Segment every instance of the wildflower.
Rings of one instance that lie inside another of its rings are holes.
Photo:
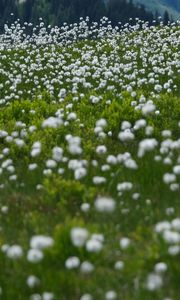
[[[153,273],[152,273],[150,274],[149,274],[147,279],[146,286],[147,290],[152,291],[158,290],[159,289],[162,287],[163,283],[161,276],[157,274]]]
[[[142,157],[144,156],[146,152],[151,151],[155,149],[157,147],[158,143],[156,139],[152,138],[153,139],[145,139],[139,143],[138,156],[138,157]]]
[[[80,268],[81,272],[87,274],[91,273],[94,269],[94,265],[91,263],[87,261],[85,261],[81,264]]]
[[[36,263],[40,262],[43,258],[44,257],[43,252],[37,249],[30,249],[28,252],[27,256],[27,260],[32,263]]]
[[[93,238],[92,238],[86,242],[86,248],[88,252],[90,252],[97,253],[101,251],[103,247],[102,242],[97,239]]]
[[[160,262],[156,264],[154,268],[155,272],[158,273],[165,273],[163,272],[167,271],[167,265],[165,263],[161,262]]]
[[[129,247],[131,242],[129,238],[125,237],[123,238],[121,238],[119,243],[120,243],[121,250],[122,248],[123,250],[128,248]]]
[[[129,129],[126,129],[126,130],[119,133],[118,138],[123,142],[128,142],[134,140],[135,136],[134,135]]]
[[[22,258],[23,252],[22,247],[18,245],[13,245],[9,247],[8,248],[6,252],[7,257],[12,258],[10,259],[15,259],[15,260],[20,258],[21,256]]]
[[[37,235],[38,236],[33,236],[30,241],[30,244],[31,248],[41,250],[45,248],[47,248],[53,246],[54,242],[54,240],[50,237],[49,236]]]
[[[71,229],[71,240],[74,246],[78,247],[82,247],[85,243],[87,239],[89,234],[87,229],[79,227],[76,227]]]
[[[80,261],[78,257],[74,256],[72,257],[70,257],[66,260],[65,265],[67,269],[74,269],[79,267],[80,263]]]
[[[124,262],[122,261],[117,261],[114,266],[115,269],[118,270],[122,270],[124,267]]]
[[[112,300],[117,299],[117,293],[114,291],[108,291],[107,293],[106,291],[105,298],[107,300]]]
[[[95,201],[95,209],[99,212],[113,212],[115,209],[116,204],[114,200],[112,198],[106,197],[98,197]]]
[[[35,276],[34,275],[30,275],[30,277],[29,275],[26,281],[27,284],[29,288],[33,288],[39,285],[40,282],[39,278],[38,278]]]

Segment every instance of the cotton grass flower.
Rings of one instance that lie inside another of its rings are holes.
[[[124,250],[128,248],[129,248],[129,247],[131,243],[130,239],[126,237],[122,237],[124,238],[121,238],[119,244],[120,244],[120,248]]]
[[[95,205],[94,203],[95,208],[98,212],[105,213],[111,213],[115,210],[116,204],[115,200],[111,199],[113,198],[105,197],[98,197],[95,201]]]
[[[71,240],[74,246],[79,247],[81,247],[85,245],[87,238],[88,240],[89,233],[87,229],[79,227],[74,227],[76,228],[72,228],[71,230],[70,237],[71,235]]]
[[[151,273],[150,275],[149,273],[146,284],[146,289],[150,291],[154,291],[158,290],[162,287],[163,283],[163,281],[160,275],[153,273]]]
[[[74,256],[73,257],[69,257],[65,262],[65,267],[70,270],[73,269],[75,269],[79,267],[80,265],[80,261],[78,257]]]
[[[23,255],[23,251],[21,246],[17,245],[13,245],[9,247],[8,246],[6,253],[7,257],[14,260],[21,258]]]
[[[43,252],[37,249],[30,249],[27,254],[27,260],[32,263],[36,263],[40,262],[43,258],[44,256]]]
[[[31,248],[41,250],[47,248],[52,247],[54,243],[54,241],[51,237],[42,235],[36,235],[31,238],[30,243]]]

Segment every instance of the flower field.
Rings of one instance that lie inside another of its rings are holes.
[[[168,26],[159,25],[149,27],[147,23],[137,20],[137,24],[113,28],[105,17],[98,23],[89,23],[88,18],[76,24],[45,28],[43,22],[33,28],[32,23],[21,26],[18,22],[6,27],[4,34],[0,35],[0,299],[7,300],[152,300],[178,300],[180,293],[180,94],[180,23],[173,23]]]

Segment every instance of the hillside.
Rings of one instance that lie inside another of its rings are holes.
[[[0,30],[2,31],[5,23],[11,23],[19,18],[21,20],[21,24],[24,22],[30,22],[34,24],[39,24],[39,18],[42,18],[46,25],[50,24],[54,26],[56,25],[59,26],[66,22],[69,24],[71,23],[78,22],[81,17],[85,18],[87,15],[91,21],[96,21],[100,20],[104,16],[108,17],[111,21],[113,25],[118,24],[118,22],[122,22],[123,25],[128,22],[130,18],[139,18],[148,21],[152,24],[153,17],[152,13],[146,11],[143,7],[139,8],[135,5],[125,0],[109,0],[108,4],[101,0],[32,0],[21,1],[9,0],[0,0]]]
[[[22,26],[17,22],[9,27],[5,26],[5,33],[0,36],[0,236],[0,299],[9,300],[156,300],[168,299],[179,300],[180,290],[180,129],[180,29],[179,25],[148,27],[146,21],[134,26],[126,24],[123,28],[113,28],[105,17],[100,23],[89,25],[88,18],[76,24],[59,27],[45,27],[43,22],[32,29],[32,35],[27,35],[26,25]]]
[[[166,10],[168,11],[169,15],[173,17],[173,19],[175,19],[179,20],[180,18],[180,0],[143,0],[134,0],[134,4],[135,3],[139,4],[138,3],[142,4],[148,9],[154,13],[157,11],[163,15]]]

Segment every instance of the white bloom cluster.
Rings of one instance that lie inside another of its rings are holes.
[[[116,203],[114,199],[107,197],[98,197],[95,201],[95,208],[98,212],[105,213],[110,213],[114,211],[116,206]]]
[[[81,147],[81,141],[80,137],[76,136],[73,137],[72,135],[68,135],[67,134],[66,139],[68,143],[68,149],[70,154],[74,155],[78,155],[82,154],[83,151]]]
[[[118,183],[117,187],[117,191],[122,192],[126,191],[130,191],[133,187],[133,184],[130,182],[121,182],[123,183]]]
[[[71,229],[71,235],[70,233],[71,239],[71,240],[74,246],[79,247],[81,247],[85,245],[87,238],[88,240],[89,233],[87,229],[79,227],[76,227]]]
[[[51,128],[55,129],[62,125],[63,124],[63,120],[61,118],[55,117],[50,117],[46,119],[42,122],[42,128]]]
[[[157,233],[162,236],[163,240],[165,241],[168,246],[168,253],[173,256],[178,255],[180,252],[180,218],[175,218],[177,219],[173,219],[171,222],[167,221],[163,221],[156,224],[155,229],[156,233]]]
[[[38,156],[41,152],[41,142],[37,141],[38,142],[34,142],[32,146],[31,155],[33,157],[34,157]]]
[[[5,252],[8,258],[15,260],[21,258],[23,256],[23,252],[22,247],[18,245],[14,245],[10,246],[7,245],[6,247],[2,247],[2,250],[5,250]]]
[[[43,259],[44,255],[42,251],[44,249],[53,246],[54,242],[52,238],[48,236],[38,235],[37,236],[33,236],[30,241],[30,247],[31,247],[28,251],[27,256],[27,260],[32,263],[37,263]]]
[[[157,147],[158,143],[156,139],[152,138],[153,139],[146,139],[142,140],[139,144],[138,154],[138,158],[139,156],[140,158],[144,156],[146,152],[152,151]]]

